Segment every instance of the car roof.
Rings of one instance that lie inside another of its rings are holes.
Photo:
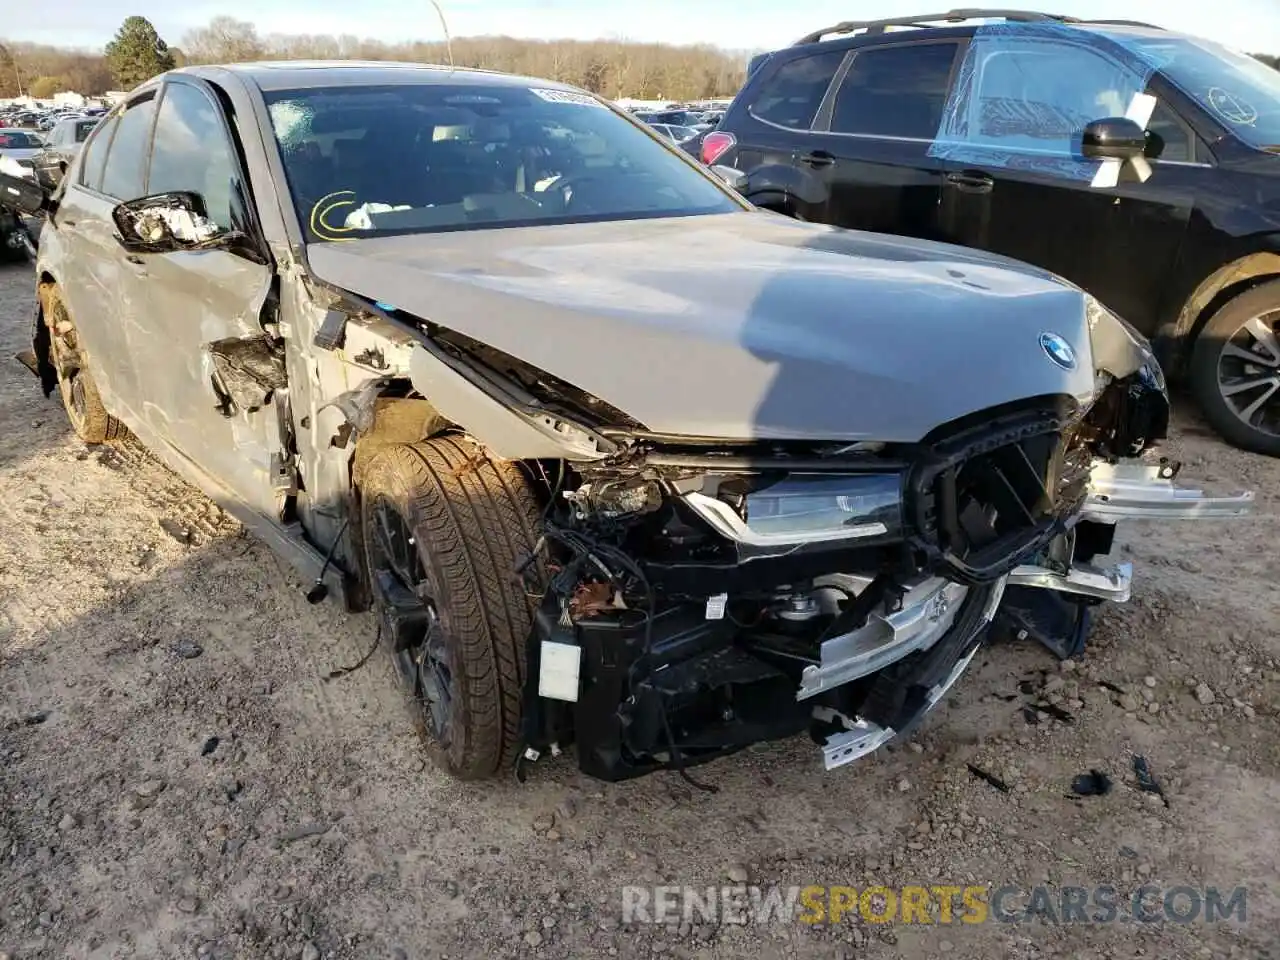
[[[176,73],[194,75],[215,81],[222,72],[230,72],[263,92],[339,86],[371,86],[401,84],[449,84],[474,86],[535,87],[572,91],[578,89],[559,82],[471,68],[452,68],[447,65],[385,61],[270,61],[180,68]]]
[[[1185,39],[1187,35],[1172,32],[1155,25],[1135,21],[1098,19],[1088,20],[1038,12],[976,9],[961,9],[942,14],[926,14],[896,17],[882,20],[846,21],[813,31],[795,42],[792,47],[828,45],[842,42],[850,46],[872,38],[883,43],[886,37],[897,40],[913,37],[933,37],[968,36],[983,28],[1001,24],[1034,25],[1074,29],[1088,32],[1132,37]]]

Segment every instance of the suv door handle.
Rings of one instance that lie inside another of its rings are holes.
[[[963,193],[983,194],[990,193],[994,187],[994,179],[989,175],[978,172],[963,172],[946,174],[945,181],[954,186]]]
[[[828,166],[834,163],[836,159],[834,155],[824,150],[814,150],[807,154],[800,157],[801,162],[814,167],[823,167]]]

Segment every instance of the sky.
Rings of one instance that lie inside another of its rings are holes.
[[[647,0],[633,4],[618,0],[440,0],[453,36],[496,34],[535,38],[614,38],[681,43],[709,42],[734,50],[775,49],[814,29],[854,17],[874,18],[935,12],[957,6],[974,6],[970,0],[813,0],[794,5],[783,0]],[[13,1],[0,19],[0,38],[100,49],[127,15],[146,15],[169,43],[180,45],[183,32],[221,13],[256,23],[260,33],[344,33],[390,41],[442,39],[439,22],[428,0],[192,0],[45,0],[36,4]],[[1041,9],[1079,17],[1138,20],[1206,37],[1249,52],[1280,54],[1280,0],[1047,0]]]

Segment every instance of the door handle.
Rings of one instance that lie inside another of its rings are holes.
[[[802,162],[813,167],[823,167],[828,166],[834,163],[836,159],[834,155],[824,150],[815,150],[799,158]]]
[[[986,194],[992,192],[994,185],[994,179],[989,175],[977,172],[961,172],[947,174],[945,178],[947,183],[957,188],[961,193]]]

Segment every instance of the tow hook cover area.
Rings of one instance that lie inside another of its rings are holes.
[[[1176,486],[1175,480],[1181,465],[1167,461],[1155,464],[1132,463],[1120,464],[1098,461],[1091,471],[1090,492],[1082,514],[1084,519],[1113,523],[1121,519],[1216,519],[1245,516],[1252,511],[1255,499],[1254,492],[1242,492],[1227,496],[1210,496],[1199,489]]]

